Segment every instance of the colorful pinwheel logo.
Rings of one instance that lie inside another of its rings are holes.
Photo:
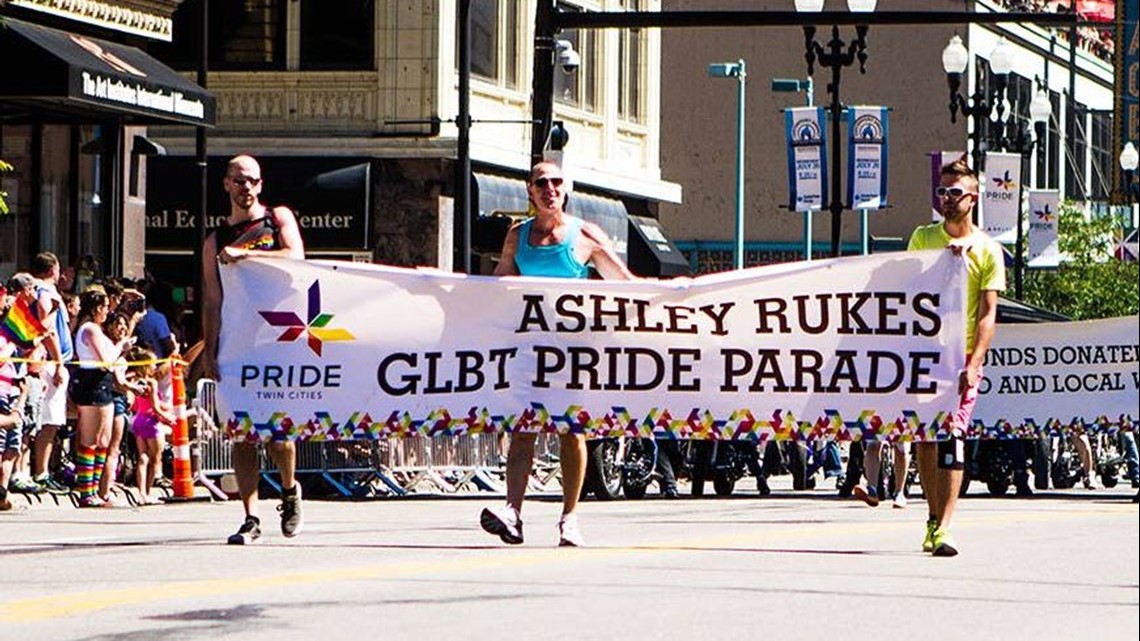
[[[997,177],[993,178],[995,185],[1006,191],[1011,191],[1017,187],[1017,183],[1011,179],[1009,170],[1006,170],[1003,177]]]
[[[1055,220],[1056,216],[1047,203],[1042,210],[1035,210],[1034,215],[1042,222],[1049,223]]]
[[[344,329],[327,327],[335,316],[321,311],[319,280],[308,289],[308,299],[307,322],[298,317],[295,312],[262,311],[258,312],[270,326],[286,328],[277,339],[278,342],[292,342],[303,336],[307,336],[307,345],[317,355],[321,357],[323,342],[351,341],[355,339],[354,335]]]

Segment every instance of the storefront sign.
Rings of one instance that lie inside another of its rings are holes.
[[[268,206],[284,205],[293,210],[297,216],[307,250],[365,249],[369,247],[370,213],[370,160],[363,158],[323,158],[259,157],[264,185],[260,201]],[[195,159],[188,157],[158,157],[148,159],[146,245],[148,250],[197,250],[198,170]],[[209,185],[207,227],[212,228],[221,224],[229,213],[229,204],[222,184],[228,157],[213,157],[209,159],[208,180]]]

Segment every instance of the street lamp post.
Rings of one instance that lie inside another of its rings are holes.
[[[960,37],[955,33],[942,53],[942,61],[950,91],[949,107],[952,123],[956,122],[958,111],[971,119],[971,139],[973,143],[971,154],[974,172],[980,173],[984,167],[985,138],[983,134],[983,123],[996,108],[998,122],[1003,120],[1004,106],[1003,100],[1008,80],[1008,75],[1012,69],[1014,51],[1003,36],[990,54],[990,70],[993,81],[993,86],[988,96],[979,85],[968,99],[959,92],[962,74],[968,66],[969,54]]]
[[[1128,141],[1119,154],[1119,164],[1124,174],[1125,184],[1125,202],[1130,206],[1134,203],[1140,203],[1140,190],[1134,182],[1137,169],[1140,164],[1140,154],[1133,142]]]
[[[771,91],[776,92],[804,92],[806,96],[806,106],[810,107],[814,105],[814,88],[813,79],[809,76],[805,80],[773,78],[771,82]],[[809,262],[812,258],[813,235],[812,224],[812,210],[803,211],[804,260]]]
[[[869,27],[865,24],[856,24],[856,39],[848,43],[839,38],[839,25],[832,26],[832,36],[825,48],[815,40],[816,26],[804,26],[805,55],[809,76],[814,74],[815,65],[832,69],[832,79],[826,88],[831,97],[828,109],[831,128],[831,195],[830,199],[832,256],[837,257],[841,255],[841,218],[844,207],[842,195],[840,125],[843,109],[839,94],[842,67],[851,66],[858,59],[860,72],[865,74],[866,52],[866,37]],[[873,12],[878,0],[848,0],[849,10],[855,13]],[[822,10],[824,0],[795,0],[796,10],[800,12],[818,12]]]
[[[1002,135],[997,142],[1002,149],[1020,154],[1022,167],[1017,213],[1014,261],[1014,295],[1018,300],[1022,300],[1024,269],[1024,259],[1025,247],[1023,213],[1021,194],[1024,190],[1024,184],[1028,177],[1027,163],[1035,148],[1044,142],[1046,133],[1046,124],[1051,115],[1051,104],[1044,90],[1038,89],[1029,105],[1029,116],[1035,134],[1031,136],[1024,123],[1012,124],[1006,126],[1016,128],[1011,136]]]
[[[718,78],[735,78],[737,82],[737,130],[736,153],[736,186],[734,252],[734,268],[738,270],[744,267],[744,180],[745,150],[745,109],[746,63],[742,58],[735,62],[709,64],[708,76]]]

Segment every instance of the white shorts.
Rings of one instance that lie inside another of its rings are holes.
[[[59,364],[47,363],[42,373],[42,379],[44,383],[43,407],[40,419],[41,425],[63,426],[67,424],[67,398],[69,379],[69,370],[64,366]],[[53,384],[54,373],[58,370],[62,372],[62,382],[57,386]]]

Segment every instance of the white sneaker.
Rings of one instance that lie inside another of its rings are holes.
[[[908,501],[904,493],[900,491],[895,494],[892,504],[892,507],[896,509],[906,509]]]
[[[579,526],[578,519],[576,514],[571,514],[567,515],[563,515],[558,524],[559,534],[559,547],[581,547],[585,546],[585,542]]]
[[[498,508],[484,508],[480,517],[480,523],[483,530],[498,537],[505,543],[514,545],[524,543],[521,517],[518,512],[508,505]]]

